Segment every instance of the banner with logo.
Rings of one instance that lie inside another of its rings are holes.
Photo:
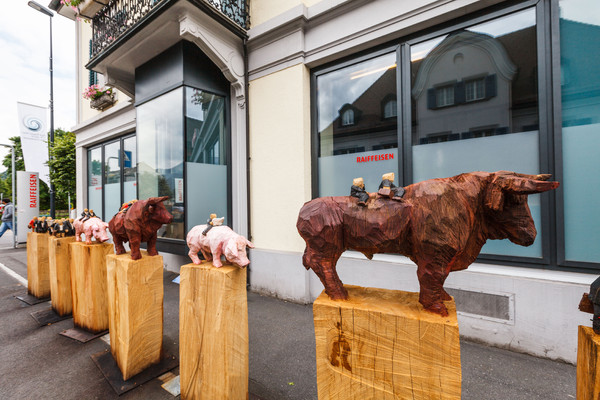
[[[27,241],[28,224],[34,217],[39,215],[39,181],[37,172],[33,172],[17,171],[16,176],[16,187],[17,191],[16,202],[17,243],[23,243]]]
[[[46,117],[47,109],[43,107],[17,102],[20,135],[21,139],[21,144],[26,171],[34,171],[39,173],[39,179],[43,180],[48,186],[50,183],[48,161],[48,148],[47,144],[48,136],[48,128],[46,124]]]

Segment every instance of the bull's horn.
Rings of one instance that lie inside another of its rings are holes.
[[[515,177],[508,177],[501,179],[502,190],[509,193],[520,194],[526,194],[526,195],[544,192],[555,189],[559,186],[559,182],[553,181],[547,181],[538,179],[534,179]]]
[[[553,176],[550,174],[537,174],[539,175],[535,175],[534,179],[542,181],[546,181],[550,179]]]

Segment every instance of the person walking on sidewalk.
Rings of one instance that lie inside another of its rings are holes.
[[[3,198],[2,201],[4,203],[4,207],[1,219],[0,232],[0,237],[2,237],[6,230],[10,229],[14,235],[13,222],[13,218],[14,208],[9,198]]]

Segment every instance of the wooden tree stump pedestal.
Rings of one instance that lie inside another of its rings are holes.
[[[130,253],[118,255],[110,254],[106,257],[108,296],[109,325],[111,352],[122,374],[124,382],[152,365],[160,362],[161,358],[163,335],[163,256],[148,256],[147,252],[143,250],[141,260],[132,260]]]
[[[42,298],[49,297],[51,293],[49,271],[48,242],[49,234],[43,233],[28,232],[27,237],[27,269],[28,291],[29,294],[38,298]]]
[[[48,238],[49,270],[49,276],[51,292],[51,300],[52,308],[60,317],[72,314],[72,294],[70,268],[70,244],[76,240],[74,236],[59,238],[52,236]]]
[[[249,350],[248,345],[248,326],[246,280],[246,269],[227,265],[216,269],[209,261],[198,265],[190,263],[180,267],[180,386],[182,399],[247,399],[248,391]]]
[[[344,285],[349,294],[349,301],[332,301],[324,292],[314,301],[313,309],[315,330],[318,394],[319,399],[461,399],[461,373],[459,333],[454,300],[444,302],[450,314],[446,318],[426,311],[418,301],[418,293]]]
[[[89,245],[84,242],[74,242],[69,245],[71,249],[71,261],[70,265],[72,290],[73,316],[73,322],[75,326],[93,333],[101,332],[108,329],[109,325],[108,316],[106,255],[113,253],[113,245],[108,243],[93,243]]]
[[[576,395],[578,400],[591,400],[600,398],[600,335],[596,334],[591,327],[579,326],[578,333],[577,375],[577,384]]]

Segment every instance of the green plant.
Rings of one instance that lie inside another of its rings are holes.
[[[85,89],[83,93],[83,98],[85,99],[94,100],[99,98],[106,94],[111,95],[113,94],[113,89],[111,88],[100,88],[98,84],[94,84]]]

